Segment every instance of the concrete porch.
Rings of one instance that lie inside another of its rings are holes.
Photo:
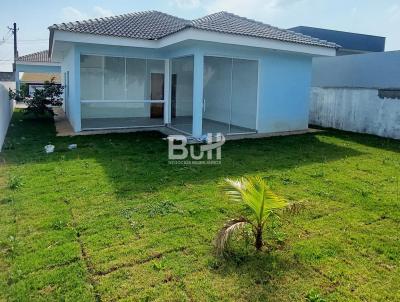
[[[167,136],[170,135],[178,135],[183,133],[174,130],[167,127],[161,126],[138,128],[132,128],[110,129],[88,130],[75,133],[62,108],[58,107],[59,108],[54,108],[54,114],[55,112],[54,120],[56,131],[56,136],[73,136],[94,135],[98,134],[121,133],[128,133],[148,131],[157,131]]]
[[[182,135],[183,133],[174,129],[165,126],[147,127],[138,128],[110,129],[89,130],[78,132],[74,132],[72,127],[67,118],[62,108],[54,108],[54,112],[55,114],[54,119],[57,136],[71,136],[94,135],[98,134],[121,133],[130,133],[148,131],[157,131],[167,136],[170,135]],[[324,130],[312,129],[305,129],[307,130],[295,131],[280,132],[270,133],[253,133],[226,135],[226,140],[253,139],[270,137],[279,136],[298,135],[302,134],[319,132]]]

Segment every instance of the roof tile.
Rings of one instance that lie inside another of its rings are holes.
[[[44,50],[42,51],[30,54],[23,56],[18,57],[18,61],[31,62],[52,63],[50,62],[52,62],[49,57],[48,52],[48,50]]]
[[[93,19],[52,25],[48,29],[82,33],[151,40],[157,40],[186,28],[195,28],[201,30],[262,38],[318,46],[334,48],[340,47],[337,44],[308,36],[284,29],[282,29],[257,21],[238,16],[227,12],[219,12],[194,20],[187,20],[156,11],[146,11],[105,18]]]

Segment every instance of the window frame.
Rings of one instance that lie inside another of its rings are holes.
[[[159,58],[149,58],[135,57],[125,56],[107,55],[88,53],[80,53],[79,62],[80,62],[79,71],[80,78],[82,74],[82,68],[81,64],[82,56],[94,56],[102,58],[102,99],[82,99],[82,84],[80,90],[80,103],[110,103],[115,102],[122,103],[126,102],[133,103],[161,103],[165,104],[165,94],[164,99],[160,100],[152,100],[148,95],[148,89],[151,84],[151,78],[149,75],[148,61],[159,61],[163,71],[164,77],[166,72],[165,67],[165,59]],[[117,99],[109,100],[110,99],[105,99],[105,95],[104,91],[105,87],[105,60],[107,57],[112,58],[124,58],[124,75],[125,83],[124,92],[125,98],[121,100]],[[127,59],[131,59],[144,60],[146,65],[145,74],[144,73],[145,79],[144,92],[145,98],[142,100],[133,100],[127,99]],[[80,79],[80,84],[83,82]]]

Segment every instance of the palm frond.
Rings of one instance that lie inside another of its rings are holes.
[[[282,198],[277,195],[270,189],[265,180],[258,176],[245,178],[235,181],[230,179],[226,179],[225,191],[232,201],[243,201],[246,205],[252,209],[256,217],[257,221],[261,223],[270,213],[272,210],[279,209],[286,207],[288,203]]]
[[[225,192],[228,196],[231,201],[240,201],[246,203],[256,214],[258,211],[258,207],[257,203],[252,203],[252,200],[246,200],[245,201],[244,196],[246,193],[247,188],[247,184],[248,182],[246,178],[242,178],[239,180],[233,180],[228,178],[224,180],[227,181],[223,187],[223,188]]]
[[[225,180],[224,186],[223,184],[222,188],[224,191],[228,196],[230,200],[235,201],[242,201],[242,194],[243,184],[240,180],[236,181],[228,178]]]
[[[218,233],[216,238],[215,241],[215,245],[217,252],[217,253],[222,254],[226,249],[229,240],[235,231],[242,228],[246,225],[252,223],[243,217],[241,217],[241,218],[229,220],[221,229]]]

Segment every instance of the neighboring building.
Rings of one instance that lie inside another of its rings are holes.
[[[300,26],[288,29],[298,33],[299,33],[335,43],[342,47],[337,51],[337,55],[343,55],[358,54],[372,52],[385,52],[385,37],[376,36],[354,33],[318,28],[311,27],[305,26]]]
[[[0,72],[0,82],[11,82],[15,81],[14,73],[12,72]]]
[[[17,90],[18,88],[19,90],[21,81],[29,85],[36,86],[42,85],[46,80],[50,80],[54,75],[56,78],[56,82],[60,84],[60,70],[61,72],[60,64],[51,60],[49,57],[48,50],[42,50],[44,51],[37,52],[30,54],[18,57],[16,64],[15,78]],[[33,86],[29,90],[31,94]]]
[[[308,126],[309,99],[312,63],[314,56],[335,56],[338,44],[309,37],[225,12],[216,13],[196,20],[187,20],[155,11],[148,11],[112,17],[54,25],[50,27],[50,46],[49,55],[52,60],[60,62],[65,93],[65,112],[76,132],[84,130],[166,126],[195,137],[211,132],[221,132],[228,135],[240,133],[269,133],[285,131],[306,130]]]
[[[28,91],[29,95],[32,95],[35,89],[42,89],[45,82],[47,81],[51,81],[53,78],[55,83],[60,85],[61,84],[60,79],[60,73],[28,73],[24,72],[20,77],[20,85],[22,84],[26,84],[27,86]]]
[[[315,58],[313,61],[313,66],[312,87],[318,87],[333,88],[342,87],[384,89],[400,88],[400,51],[388,51],[390,52],[371,53],[324,58]]]

